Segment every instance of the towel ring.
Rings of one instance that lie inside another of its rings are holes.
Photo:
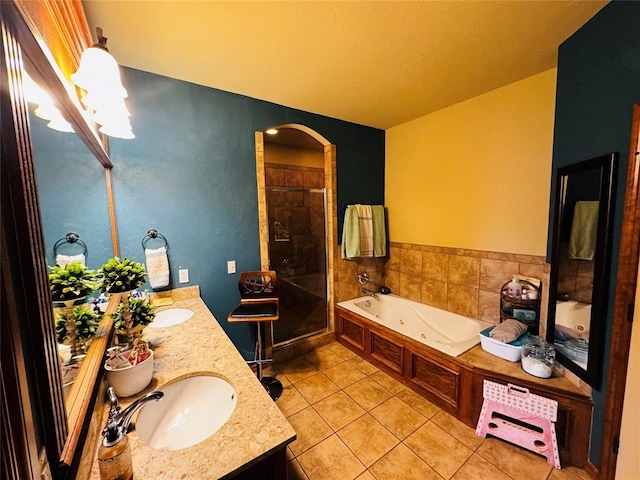
[[[150,239],[161,238],[164,242],[164,246],[168,248],[168,243],[165,237],[155,229],[149,229],[146,234],[143,238],[141,243],[143,249],[146,249],[145,245],[148,240]]]
[[[64,237],[60,239],[55,243],[53,248],[55,257],[58,253],[58,249],[62,244],[67,243],[72,244],[76,243],[83,247],[83,253],[86,257],[88,250],[86,243],[81,240],[78,234],[73,232],[69,232]]]

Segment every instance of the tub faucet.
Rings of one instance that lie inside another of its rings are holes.
[[[373,290],[366,288],[362,287],[364,288],[361,289],[364,294],[368,296],[374,297],[376,296],[376,292],[373,291]]]
[[[366,271],[362,271],[364,272],[359,273],[358,278],[359,282],[361,285],[365,285],[367,283],[373,283],[374,281],[375,280],[371,279]]]

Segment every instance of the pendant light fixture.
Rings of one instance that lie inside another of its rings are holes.
[[[125,105],[124,99],[129,95],[121,82],[119,66],[106,47],[107,38],[103,36],[102,28],[96,27],[98,42],[83,52],[78,71],[71,75],[73,82],[84,91],[81,101],[91,114],[94,122],[100,125],[99,131],[109,136],[127,139],[134,138],[129,118],[130,114]]]

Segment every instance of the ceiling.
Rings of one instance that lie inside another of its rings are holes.
[[[122,65],[368,126],[386,129],[557,66],[557,47],[608,2],[600,0],[418,1],[174,1],[83,0],[83,4],[94,38],[96,25],[102,27],[112,54]]]

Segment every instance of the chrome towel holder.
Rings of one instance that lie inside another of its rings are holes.
[[[55,243],[53,249],[55,257],[58,253],[58,250],[60,246],[66,243],[72,244],[76,243],[81,246],[83,250],[82,254],[87,255],[88,249],[86,243],[81,240],[79,235],[73,232],[69,232],[64,237],[60,239]]]
[[[163,240],[164,242],[164,246],[168,248],[168,243],[165,237],[155,229],[154,230],[153,228],[148,230],[146,234],[143,238],[141,243],[143,249],[146,249],[146,242],[150,239],[154,239],[159,238]]]

